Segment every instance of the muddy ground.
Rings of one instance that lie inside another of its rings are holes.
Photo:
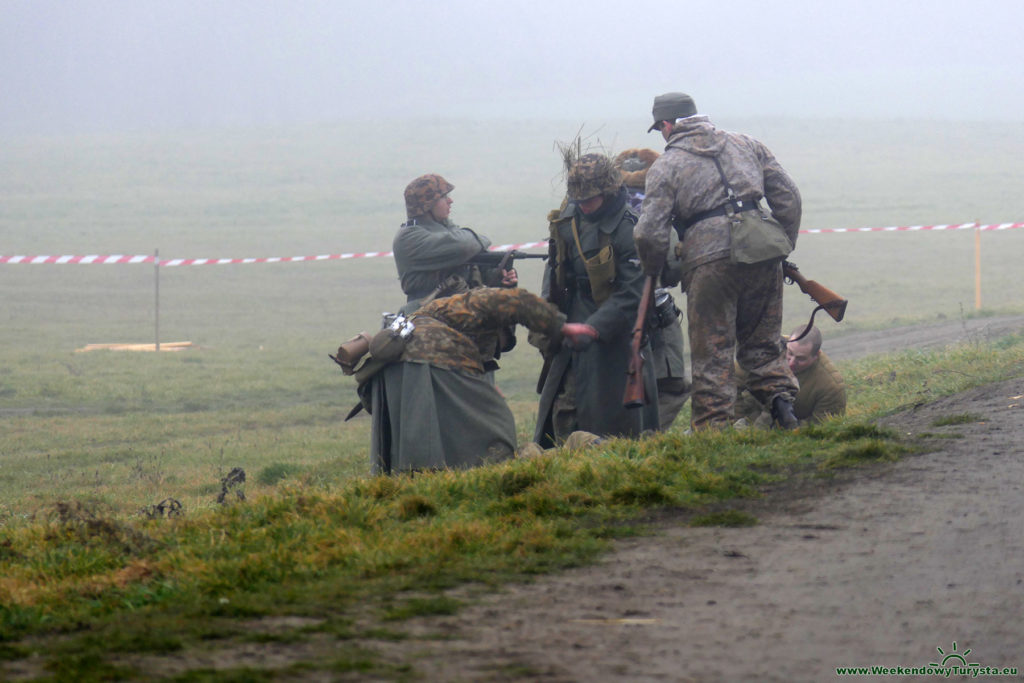
[[[396,664],[409,663],[425,681],[819,681],[837,678],[837,667],[890,667],[897,675],[852,677],[856,680],[943,680],[939,677],[901,674],[897,670],[959,664],[969,673],[988,673],[987,667],[1024,667],[1024,376],[949,397],[882,421],[925,448],[897,462],[841,471],[830,479],[799,477],[766,490],[763,498],[742,503],[760,522],[747,528],[691,528],[681,512],[659,515],[653,536],[621,540],[596,564],[480,596],[465,589],[454,592],[472,603],[455,615],[402,622],[413,639],[360,642]],[[161,679],[198,668],[282,669],[305,659],[325,656],[337,642],[315,633],[292,643],[257,644],[124,661]],[[993,339],[1024,329],[1024,316],[960,321],[826,339],[826,350],[835,360],[907,348],[926,348]],[[7,666],[0,674],[23,680],[42,672],[24,660]],[[291,672],[280,680],[363,680],[362,674],[339,679],[325,672]],[[935,426],[938,417],[974,416],[963,424]],[[274,631],[302,628],[299,622],[262,625]],[[1020,674],[995,680],[1019,680]]]

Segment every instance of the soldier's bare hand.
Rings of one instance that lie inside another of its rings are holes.
[[[562,328],[562,334],[564,338],[574,350],[582,350],[588,347],[592,342],[598,338],[599,334],[596,329],[589,325],[584,323],[565,323]]]
[[[502,271],[502,285],[506,287],[513,287],[517,286],[518,280],[517,270],[513,269]]]

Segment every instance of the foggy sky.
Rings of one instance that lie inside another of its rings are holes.
[[[417,117],[604,119],[649,118],[653,95],[679,89],[693,95],[702,113],[716,115],[1024,121],[1024,2],[1017,0],[875,0],[559,1],[286,0],[0,0],[0,134],[331,122],[349,118],[392,120]]]

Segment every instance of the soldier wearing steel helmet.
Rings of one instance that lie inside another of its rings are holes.
[[[718,130],[706,116],[699,115],[692,97],[676,92],[657,96],[652,111],[654,122],[648,131],[659,130],[667,143],[664,153],[653,163],[647,174],[642,214],[635,231],[636,246],[646,274],[655,276],[663,270],[673,228],[679,233],[684,288],[686,292],[692,372],[691,423],[693,430],[728,427],[734,423],[736,393],[734,361],[750,374],[749,389],[771,412],[779,427],[795,428],[798,424],[792,408],[798,386],[779,349],[782,312],[782,258],[741,261],[733,251],[733,226],[744,221],[739,212],[767,213],[760,203],[762,197],[792,247],[796,242],[801,216],[801,196],[794,182],[765,145],[750,136]]]
[[[660,428],[664,431],[670,427],[690,396],[690,384],[685,372],[685,353],[682,326],[682,315],[669,289],[679,283],[681,274],[680,263],[675,254],[675,238],[666,255],[666,264],[660,274],[654,296],[654,312],[649,321],[651,352],[650,361],[654,368],[658,387],[658,404]],[[631,208],[639,215],[645,193],[645,186],[648,169],[660,155],[656,151],[646,148],[635,148],[625,150],[616,156],[614,163],[621,172]],[[675,237],[674,231],[670,236]]]
[[[472,257],[487,249],[491,244],[490,240],[471,229],[456,225],[449,218],[453,201],[449,195],[455,187],[439,174],[425,174],[411,181],[404,191],[407,219],[400,228],[393,241],[393,253],[402,289],[408,300],[401,313],[412,313],[426,297],[443,297],[480,286],[513,286],[518,282],[515,270],[499,271],[467,264]]]
[[[652,366],[645,364],[645,388],[650,401],[642,408],[625,409],[622,403],[630,349],[631,332],[645,281],[631,236],[637,217],[629,208],[621,174],[605,154],[587,154],[570,163],[567,178],[567,200],[563,207],[549,214],[550,252],[541,293],[566,315],[569,323],[578,323],[587,331],[546,359],[546,374],[542,377],[535,441],[545,447],[563,442],[572,431],[581,430],[604,436],[633,436],[658,427],[656,383]]]

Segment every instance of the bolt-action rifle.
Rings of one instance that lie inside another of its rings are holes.
[[[783,273],[787,283],[791,284],[795,282],[803,292],[818,304],[812,313],[809,323],[801,334],[790,340],[795,341],[803,338],[812,328],[815,314],[820,310],[824,310],[837,322],[842,322],[849,301],[833,291],[813,280],[806,279],[800,272],[796,265],[788,261],[783,261]]]
[[[623,399],[623,406],[627,408],[639,407],[645,405],[646,399],[644,387],[643,372],[644,358],[641,350],[647,321],[648,313],[652,306],[655,277],[647,275],[645,282],[635,324],[633,328],[629,361],[626,384]]]

